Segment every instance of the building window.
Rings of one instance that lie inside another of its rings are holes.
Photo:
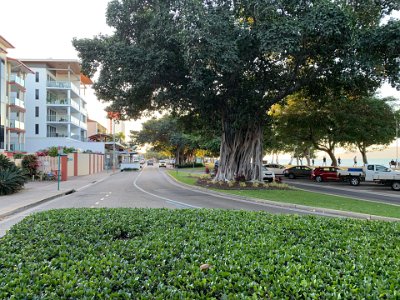
[[[39,108],[37,105],[35,108],[35,117],[39,117]]]
[[[35,82],[39,82],[39,72],[35,72]]]
[[[38,100],[39,98],[39,89],[35,89],[35,99]]]
[[[39,124],[35,124],[35,134],[38,135],[39,133]]]

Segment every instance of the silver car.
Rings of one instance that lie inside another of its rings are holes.
[[[273,182],[275,179],[275,173],[272,171],[263,166],[262,169],[263,179],[262,177],[263,181]]]

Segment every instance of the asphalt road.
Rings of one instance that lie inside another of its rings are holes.
[[[308,179],[292,179],[284,178],[283,181],[288,184],[295,187],[309,191],[354,198],[359,199],[400,205],[400,194],[398,191],[394,191],[388,186],[381,185],[374,183],[361,182],[360,186],[351,186],[346,182],[324,182],[318,183]]]
[[[189,187],[185,187],[175,182],[165,173],[165,169],[160,170],[157,166],[147,166],[140,172],[123,172],[117,173],[98,184],[94,184],[72,194],[51,200],[50,201],[10,217],[0,222],[0,236],[4,235],[9,228],[27,216],[35,212],[53,209],[68,208],[95,208],[106,207],[115,208],[119,207],[136,208],[163,208],[178,209],[187,208],[191,209],[202,208],[212,208],[242,210],[261,211],[267,211],[271,213],[294,214],[310,214],[328,216],[340,216],[337,214],[333,214],[295,208],[283,207],[280,205],[274,205],[250,201],[238,198],[228,195],[219,195],[209,192],[196,190]]]

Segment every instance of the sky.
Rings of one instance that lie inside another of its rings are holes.
[[[112,29],[107,26],[105,16],[108,0],[70,0],[66,1],[54,0],[1,0],[0,6],[2,11],[0,22],[0,34],[16,48],[8,50],[8,57],[22,59],[31,58],[44,59],[48,58],[59,59],[78,59],[78,55],[71,42],[74,37],[79,38],[92,38],[100,33],[105,34],[112,34]],[[106,105],[99,102],[90,89],[84,98],[88,101],[88,106],[89,118],[96,120],[108,128],[109,123],[106,119],[106,115],[103,109]],[[128,135],[130,129],[140,130],[140,122],[131,122],[126,125]]]
[[[78,59],[77,53],[73,47],[71,42],[73,38],[92,38],[99,34],[112,34],[112,29],[107,26],[105,16],[108,0],[70,0],[66,1],[54,0],[1,0],[0,34],[16,48],[9,50],[9,56],[15,58],[38,58],[43,59],[47,58],[60,59]],[[87,94],[89,117],[107,126],[105,115],[103,109],[106,105],[100,104],[92,93]],[[400,92],[385,85],[381,92],[381,96],[394,96],[400,100]],[[125,127],[139,131],[141,122],[132,122]],[[400,18],[400,11],[395,16]]]

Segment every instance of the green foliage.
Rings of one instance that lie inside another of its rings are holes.
[[[0,298],[59,299],[107,299],[275,299],[302,299],[306,298],[327,299],[361,299],[398,298],[400,288],[398,280],[399,260],[399,223],[377,222],[343,219],[273,215],[263,212],[208,210],[125,209],[70,209],[44,212],[28,217],[13,227],[1,241]],[[212,266],[207,270],[201,270],[200,266],[206,263]]]
[[[25,173],[12,162],[4,155],[0,154],[0,195],[6,195],[14,193],[20,190],[24,185],[26,181]]]
[[[25,155],[21,163],[22,169],[30,176],[36,175],[38,170],[39,164],[39,163],[38,159],[36,155]]]
[[[195,168],[204,167],[204,164],[202,163],[184,163],[182,164],[178,164],[174,166],[177,168]]]
[[[0,170],[10,167],[15,166],[15,164],[14,163],[10,161],[10,159],[5,156],[6,155],[0,154]]]
[[[393,86],[400,86],[399,48],[400,42],[400,21],[393,20],[384,24],[383,18],[399,7],[399,0],[333,1],[318,0],[302,1],[199,0],[155,1],[140,0],[134,1],[111,1],[107,11],[107,23],[115,29],[113,35],[72,41],[81,58],[84,74],[93,75],[99,70],[100,74],[94,86],[98,98],[110,102],[110,110],[136,119],[151,111],[173,110],[179,115],[194,114],[212,124],[221,124],[221,157],[228,156],[236,159],[222,159],[224,164],[230,164],[219,170],[231,170],[224,178],[231,179],[236,169],[245,169],[253,155],[251,151],[262,153],[261,133],[257,130],[267,123],[267,112],[271,106],[297,91],[307,87],[314,102],[331,92],[350,91],[365,95],[379,87],[384,80],[388,80]],[[254,155],[254,162],[250,173],[256,173],[256,167],[261,165],[262,155]],[[248,139],[241,138],[250,132],[258,132]],[[257,144],[257,149],[251,148],[251,143]]]
[[[20,159],[24,157],[24,154],[20,153],[15,153],[13,156],[14,159]]]
[[[15,193],[22,189],[26,181],[26,176],[23,170],[14,166],[15,167],[0,168],[0,195],[7,195]]]

